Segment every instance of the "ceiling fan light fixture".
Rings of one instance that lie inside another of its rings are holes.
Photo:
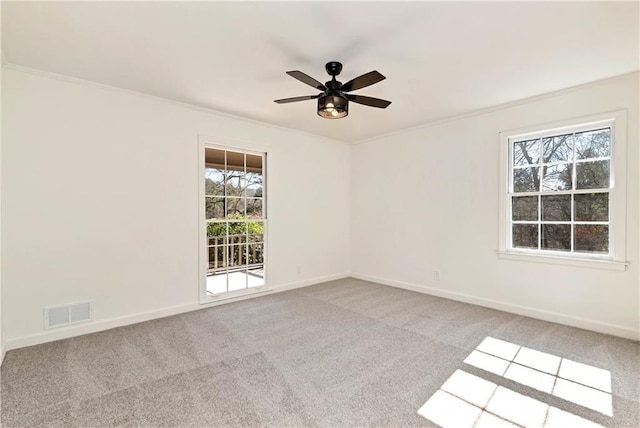
[[[348,101],[346,98],[333,94],[320,96],[318,99],[318,115],[327,119],[337,119],[346,117],[348,114]]]

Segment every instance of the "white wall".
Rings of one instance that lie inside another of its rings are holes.
[[[8,349],[198,308],[198,135],[214,136],[221,144],[269,150],[270,273],[273,287],[283,289],[347,275],[350,271],[359,277],[629,337],[638,337],[639,310],[638,225],[638,74],[630,75],[543,97],[495,111],[411,130],[350,147],[338,142],[97,85],[45,77],[9,66],[2,70],[2,272],[4,336]],[[620,109],[629,109],[628,151],[627,272],[619,272],[497,259],[499,175],[499,131]],[[94,299],[96,321],[71,328],[43,331],[43,307],[87,299]],[[433,281],[433,270],[441,271],[441,281]]]
[[[3,72],[2,232],[4,319],[7,348],[12,348],[144,319],[198,308],[198,135],[212,136],[221,144],[268,150],[269,263],[271,284],[276,290],[349,275],[350,146],[332,140],[278,128],[115,89],[57,79],[9,67]],[[95,301],[95,322],[46,332],[43,328],[43,307],[90,299]]]
[[[628,337],[638,338],[639,315],[638,174],[638,77],[636,73],[541,97],[497,110],[415,129],[355,145],[352,155],[352,271],[354,276],[453,298]],[[627,258],[632,264],[623,272],[497,259],[498,240],[500,131],[591,115],[628,108]],[[441,272],[441,280],[435,282],[433,274],[436,270]]]

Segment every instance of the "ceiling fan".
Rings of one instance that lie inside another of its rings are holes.
[[[280,104],[314,99],[318,99],[318,108],[317,112],[319,116],[329,119],[338,119],[348,116],[348,102],[352,101],[356,103],[384,109],[390,105],[390,101],[365,96],[349,94],[349,92],[363,88],[384,80],[385,76],[376,71],[372,71],[355,78],[343,84],[336,80],[336,76],[340,74],[342,70],[342,63],[335,61],[331,61],[326,64],[325,69],[332,79],[323,84],[304,73],[300,71],[288,71],[287,74],[302,82],[324,92],[317,95],[302,96],[275,100],[275,102]]]

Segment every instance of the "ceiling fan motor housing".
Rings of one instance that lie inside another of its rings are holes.
[[[336,76],[340,74],[342,70],[342,66],[343,67],[341,63],[336,61],[333,61],[326,63],[325,68],[328,74],[332,76]]]

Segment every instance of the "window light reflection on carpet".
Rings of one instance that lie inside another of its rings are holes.
[[[535,426],[550,428],[603,428],[603,426],[573,414],[557,408],[484,379],[461,370],[457,370],[429,400],[418,410],[418,414],[444,428],[479,428],[488,427],[497,428],[504,427]]]
[[[488,337],[464,360],[465,363],[501,376],[537,390],[545,392],[608,416],[613,416],[611,389],[611,375],[609,371],[550,354],[528,348],[494,338]]]
[[[464,371],[458,369],[418,411],[420,415],[444,428],[455,427],[506,427],[523,426],[587,428],[603,428],[599,424],[569,412]],[[611,373],[607,370],[487,336],[464,360],[466,364],[542,392],[608,416],[613,416]]]

